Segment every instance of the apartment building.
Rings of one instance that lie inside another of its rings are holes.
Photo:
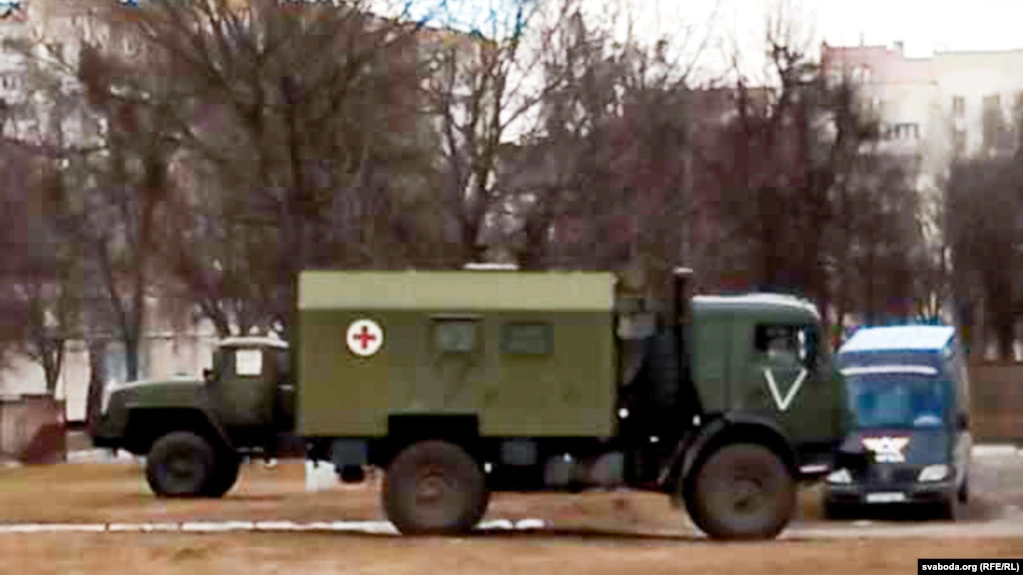
[[[822,63],[831,75],[847,74],[863,88],[867,104],[878,112],[883,124],[882,150],[920,157],[921,190],[940,192],[950,162],[954,157],[1011,152],[1017,140],[1012,120],[1023,93],[1023,50],[966,52],[960,51],[937,51],[929,58],[910,58],[905,56],[901,44],[897,42],[892,46],[822,46]]]
[[[993,155],[1013,152],[1018,142],[1016,115],[1022,111],[1023,99],[1023,49],[1009,51],[947,52],[934,54],[934,73],[947,95],[953,153],[958,156]]]
[[[936,51],[928,58],[912,58],[906,57],[899,42],[891,46],[821,46],[822,62],[831,75],[847,74],[862,87],[866,105],[877,111],[884,128],[881,150],[908,155],[918,161],[918,188],[924,201],[920,218],[932,246],[947,259],[939,229],[943,192],[954,159],[1014,153],[1019,145],[1019,114],[1023,114],[1023,49],[996,51]]]

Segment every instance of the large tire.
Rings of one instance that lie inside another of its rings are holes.
[[[214,471],[204,491],[205,496],[213,498],[221,498],[232,489],[236,482],[240,471],[241,459],[236,453],[226,450],[222,450],[216,457]]]
[[[382,499],[387,516],[400,533],[410,535],[427,535],[458,534],[468,532],[482,519],[489,501],[483,470],[470,454],[457,445],[436,440],[414,443],[398,454],[388,467],[383,483]]]
[[[687,495],[687,508],[694,523],[711,538],[729,540],[773,539],[786,527],[794,514],[797,503],[797,486],[792,474],[782,459],[774,452],[765,446],[749,443],[730,443],[717,448],[693,470],[693,479]]]
[[[212,478],[215,474],[215,453],[209,442],[195,433],[184,431],[175,431],[162,436],[154,442],[146,458],[146,478],[150,487],[157,496],[172,498],[199,497],[204,495]]]

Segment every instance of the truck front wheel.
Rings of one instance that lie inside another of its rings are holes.
[[[751,443],[730,443],[716,449],[693,470],[694,475],[686,502],[692,521],[710,537],[716,539],[771,539],[776,537],[790,521],[796,507],[797,491],[796,483],[788,468],[779,456],[767,447]]]
[[[489,499],[482,469],[472,456],[459,446],[447,442],[432,440],[414,443],[398,454],[387,468],[383,484],[383,503],[388,518],[402,534],[414,535],[463,533],[472,529],[484,516]]]
[[[224,496],[235,484],[239,474],[241,463],[241,459],[237,453],[225,451],[216,457],[214,470],[210,478],[204,491],[207,496],[213,498],[219,498]]]
[[[154,493],[162,497],[195,497],[203,495],[214,473],[215,463],[215,456],[213,448],[205,439],[195,433],[184,431],[175,431],[162,436],[154,442],[146,458],[146,479]]]

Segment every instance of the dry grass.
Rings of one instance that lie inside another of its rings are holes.
[[[628,573],[694,575],[785,572],[792,575],[830,573],[855,573],[859,575],[884,575],[915,572],[918,557],[967,557],[1006,558],[1023,556],[1023,540],[862,540],[741,544],[711,544],[683,539],[584,537],[568,535],[489,536],[440,540],[316,534],[243,534],[193,535],[62,534],[0,537],[0,552],[6,573],[105,575],[125,567],[129,572],[156,575],[202,573],[206,575],[253,575],[281,573],[387,575],[442,573],[449,575],[500,575],[516,573],[584,573],[591,575]]]
[[[304,469],[301,464],[287,463],[271,469],[258,464],[246,465],[236,487],[222,500],[161,500],[153,496],[145,482],[140,466],[133,464],[82,464],[0,469],[0,522],[148,522],[202,520],[269,520],[320,521],[383,519],[379,503],[379,491],[373,486],[339,487],[328,493],[306,493],[304,489]],[[650,530],[678,529],[686,523],[684,511],[672,508],[663,494],[612,492],[594,492],[582,494],[495,494],[487,517],[512,519],[539,518],[554,520],[567,527]],[[816,493],[806,492],[803,498],[803,518],[816,518],[819,513]]]

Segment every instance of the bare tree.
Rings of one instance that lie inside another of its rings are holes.
[[[509,193],[522,200],[515,206],[521,217],[516,244],[520,261],[529,269],[546,265],[606,268],[636,268],[657,275],[684,258],[682,232],[691,222],[692,210],[687,193],[691,168],[685,161],[690,144],[691,90],[687,82],[693,64],[673,55],[677,46],[663,38],[645,45],[630,33],[619,43],[611,30],[592,23],[583,14],[577,2],[565,2],[554,25],[542,28],[543,97],[538,110],[540,125],[533,136],[515,152],[522,172],[507,179]]]
[[[956,295],[960,302],[979,302],[985,325],[995,340],[998,357],[1009,360],[1014,356],[1013,347],[1021,293],[1017,285],[1017,264],[1020,260],[1019,246],[1023,224],[1020,220],[1023,174],[1012,157],[962,159],[953,165],[949,188],[948,222],[952,248]],[[983,350],[983,345],[975,345],[976,349]]]
[[[738,79],[734,88],[734,119],[724,126],[727,136],[700,153],[701,166],[716,175],[720,232],[714,249],[729,268],[750,270],[742,284],[753,288],[796,292],[815,300],[822,310],[833,307],[832,284],[840,284],[854,272],[842,252],[844,244],[833,237],[841,228],[843,209],[854,209],[848,198],[849,184],[859,165],[862,151],[877,139],[876,121],[864,110],[858,87],[846,78],[833,78],[810,58],[789,17],[782,10],[768,22],[765,46],[771,81],[762,86],[751,86],[740,72],[737,53],[734,57]]]
[[[453,246],[440,256],[447,266],[486,260],[493,245],[505,243],[502,235],[508,232],[497,223],[503,219],[517,220],[524,206],[520,194],[505,190],[501,187],[522,172],[523,165],[509,154],[515,143],[528,141],[535,112],[552,87],[549,82],[537,82],[544,48],[548,45],[550,29],[562,23],[557,16],[550,23],[542,21],[541,4],[530,0],[515,0],[501,9],[492,9],[484,20],[467,35],[454,33],[447,29],[427,31],[425,35],[430,71],[426,91],[429,112],[439,129],[442,154],[444,246]]]
[[[175,85],[162,96],[174,98],[175,108],[166,112],[175,123],[179,194],[174,200],[176,219],[164,253],[182,289],[223,335],[249,327],[278,327],[287,334],[293,324],[296,278],[302,268],[341,265],[348,267],[400,265],[403,256],[415,258],[415,218],[401,214],[408,203],[422,205],[424,198],[404,196],[430,156],[422,152],[415,95],[419,75],[415,26],[374,16],[359,2],[336,6],[297,5],[283,9],[276,1],[254,0],[239,8],[224,0],[215,0],[187,10],[174,2],[158,2],[136,19],[136,30],[173,73]]]
[[[885,317],[903,318],[913,314],[916,302],[927,287],[921,284],[928,267],[924,261],[922,231],[917,218],[919,196],[913,187],[915,171],[907,158],[876,152],[862,154],[840,190],[839,205],[833,227],[833,248],[838,266],[832,278],[839,325],[849,311],[862,312],[865,323],[873,324]]]
[[[74,102],[59,90],[59,83],[30,59],[26,75],[26,97],[6,108],[8,122],[1,146],[0,175],[4,182],[3,233],[8,249],[3,265],[2,291],[5,304],[4,320],[13,339],[13,349],[42,367],[47,393],[55,393],[61,375],[68,341],[81,336],[83,284],[80,247],[64,236],[66,222],[58,197],[59,184],[69,163],[67,155],[74,152],[66,142],[66,119]],[[27,55],[34,44],[30,41],[13,46]]]

